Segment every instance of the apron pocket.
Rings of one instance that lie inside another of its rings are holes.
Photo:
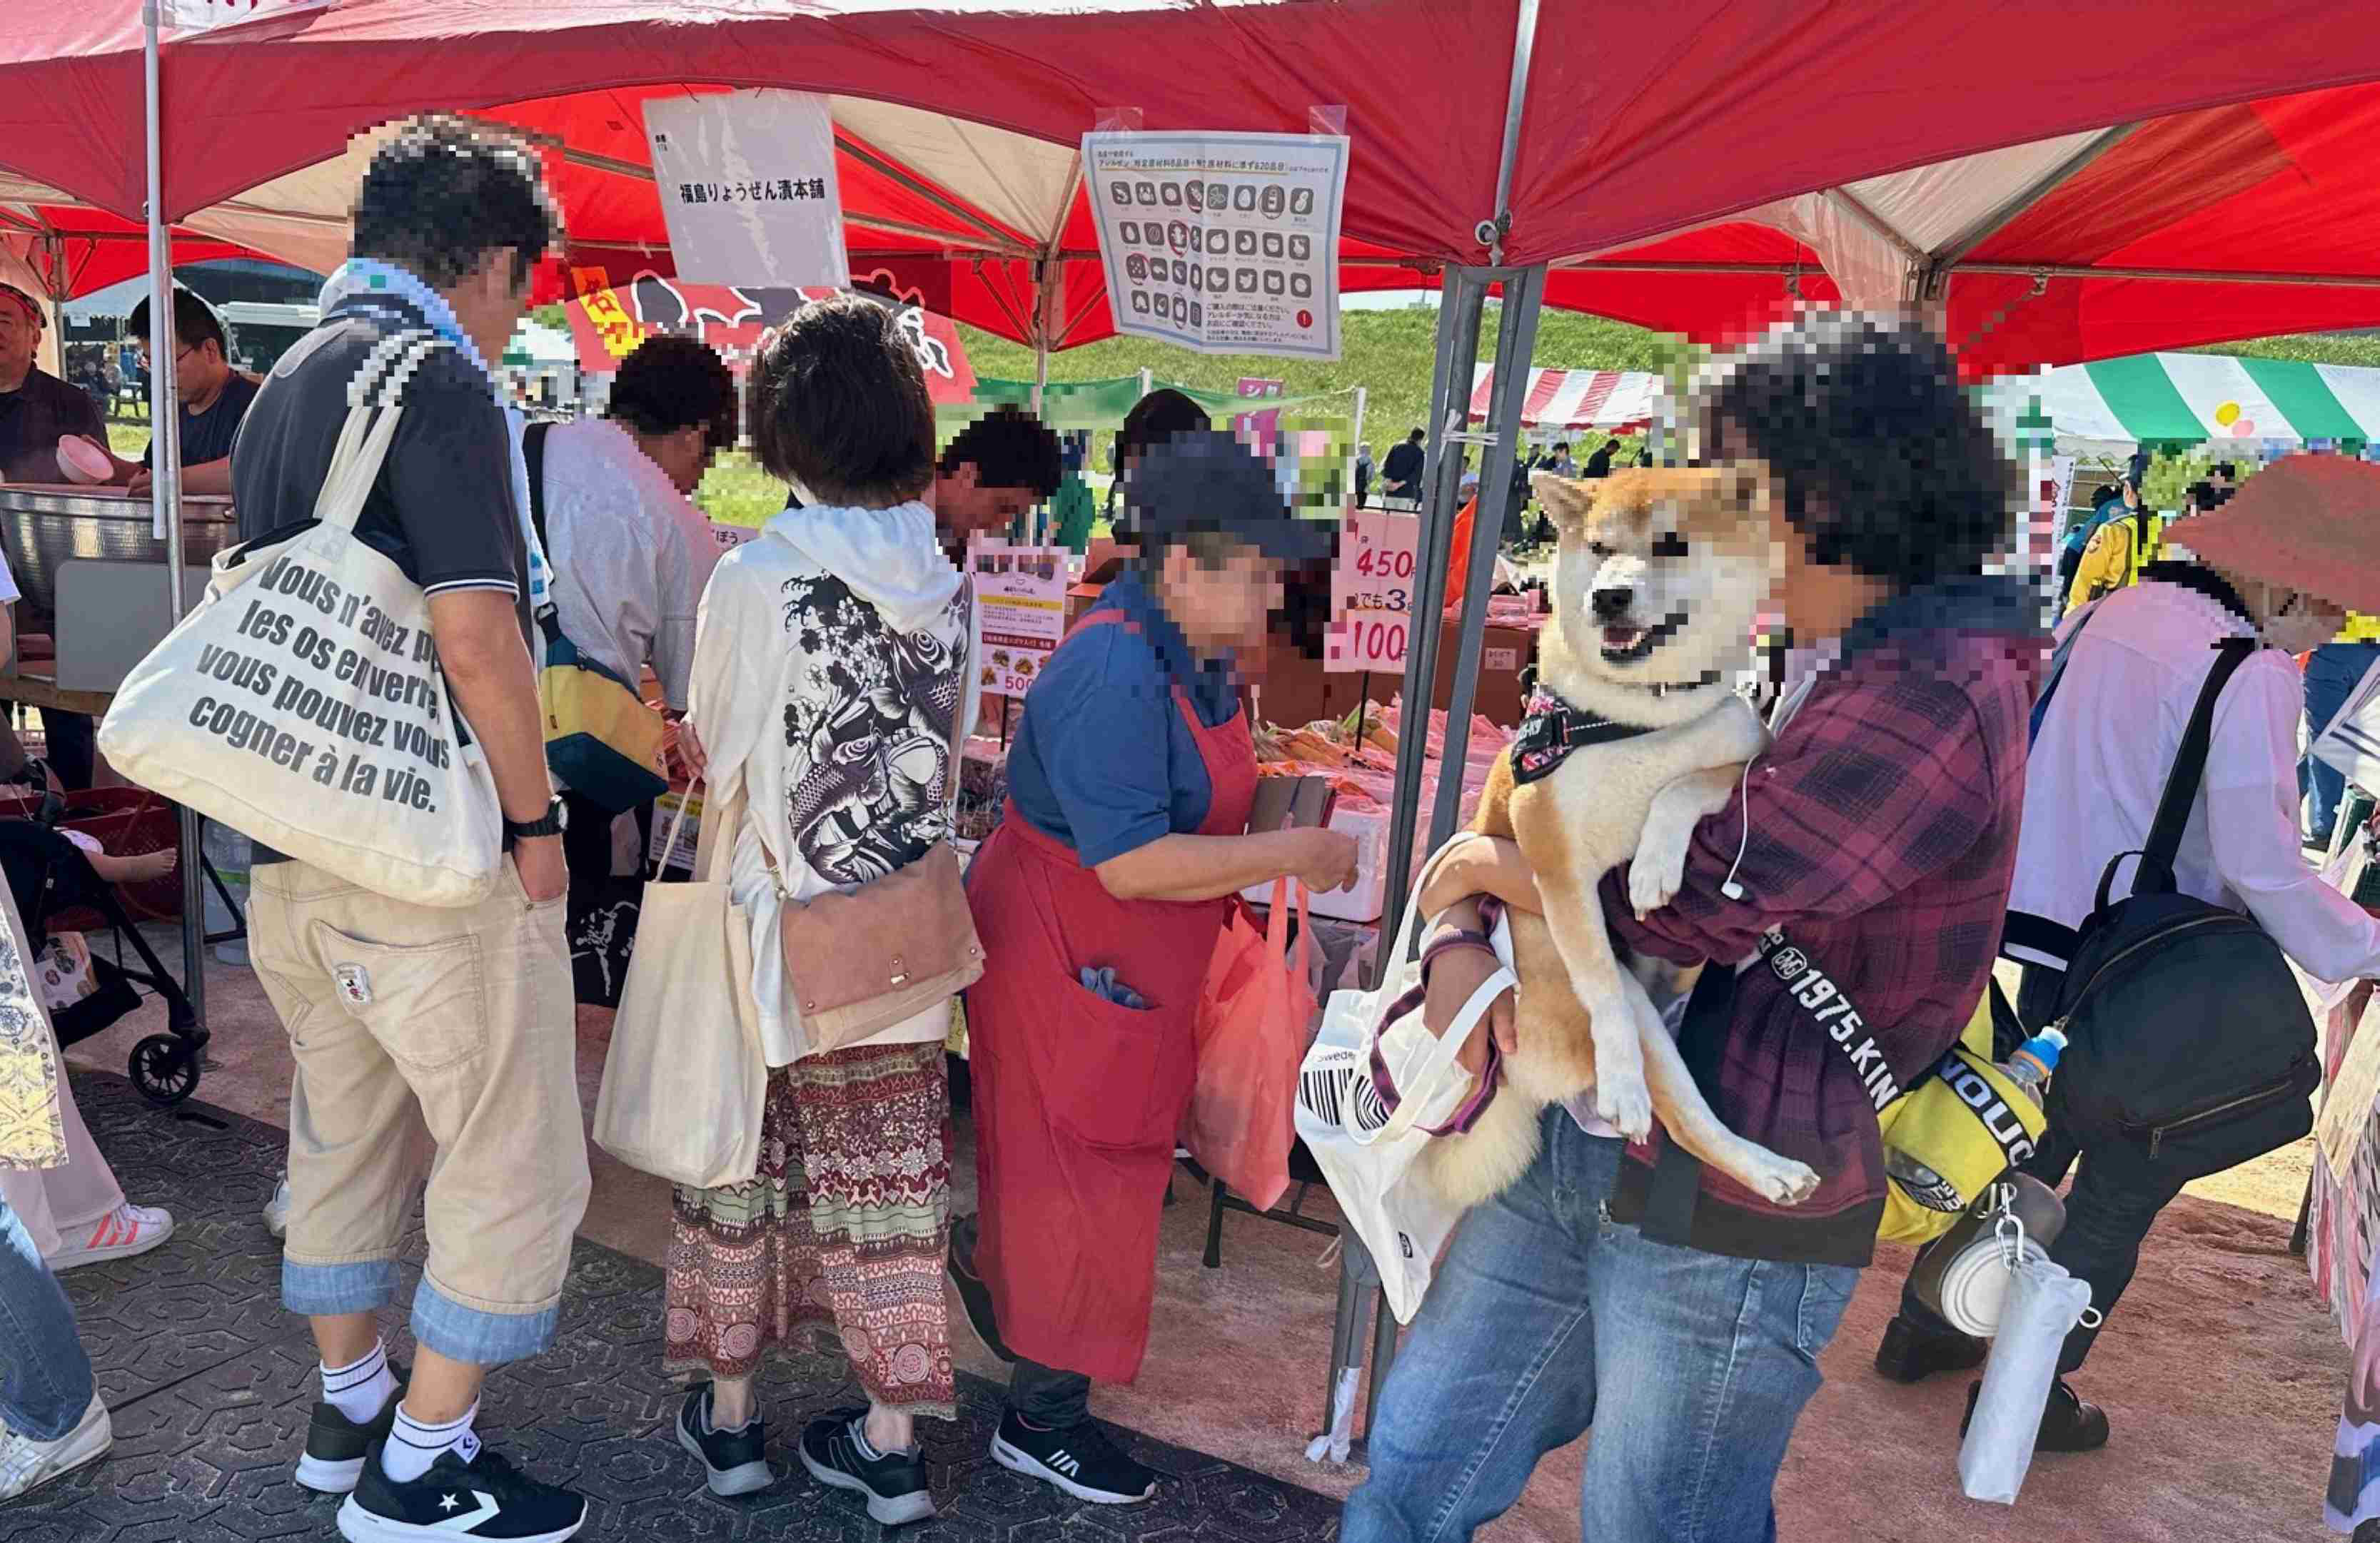
[[[1095,994],[1075,979],[1061,978],[1057,1016],[1048,1031],[1031,1035],[1036,1075],[1044,1089],[1048,1115],[1054,1127],[1091,1148],[1125,1150],[1172,1147],[1182,1101],[1187,1098],[1195,1067],[1195,1046],[1185,1014],[1179,1009],[1131,1009]]]

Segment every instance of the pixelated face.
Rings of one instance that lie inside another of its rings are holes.
[[[12,297],[0,296],[0,377],[14,378],[29,369],[36,354],[41,329]]]
[[[1269,615],[1284,606],[1285,586],[1281,564],[1253,546],[1232,542],[1218,550],[1175,547],[1167,553],[1163,570],[1166,613],[1195,646],[1204,650],[1247,648],[1261,642],[1267,632]]]
[[[1583,661],[1617,678],[1670,682],[1738,662],[1751,625],[1773,586],[1777,567],[1761,480],[1737,468],[1637,468],[1591,481],[1574,481],[1539,471],[1531,483],[1560,533],[1553,588],[1563,637]]]
[[[1032,508],[1038,500],[1031,488],[987,486],[978,480],[978,468],[970,461],[935,478],[931,500],[941,528],[962,541],[978,534],[1003,534],[1014,527],[1015,520]]]

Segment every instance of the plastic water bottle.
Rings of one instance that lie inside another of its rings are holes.
[[[2001,1069],[2039,1105],[2043,1101],[2046,1086],[2055,1071],[2067,1042],[2063,1032],[2052,1027],[2034,1036],[2016,1050]]]
[[[2067,1041],[2062,1031],[2050,1027],[2022,1043],[1999,1068],[2039,1106],[2043,1103],[2046,1085],[2058,1064]],[[1950,1188],[1934,1170],[1893,1148],[1886,1150],[1887,1172],[1911,1190],[1920,1192],[1937,1187],[1947,1191]]]

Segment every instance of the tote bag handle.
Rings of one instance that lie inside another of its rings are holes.
[[[446,346],[432,334],[407,331],[381,341],[347,385],[349,410],[313,511],[317,521],[351,534],[377,479],[400,421],[404,391],[430,353]]]

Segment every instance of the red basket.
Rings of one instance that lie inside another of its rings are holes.
[[[59,823],[60,829],[79,831],[96,839],[110,856],[138,857],[176,846],[180,836],[177,807],[156,794],[136,788],[110,787],[66,795],[66,814]],[[178,872],[158,879],[116,887],[127,913],[136,921],[163,921],[181,917],[183,880]],[[48,927],[54,930],[103,929],[106,920],[86,907],[48,917]],[[39,796],[0,794],[0,818],[34,819],[40,808]]]

